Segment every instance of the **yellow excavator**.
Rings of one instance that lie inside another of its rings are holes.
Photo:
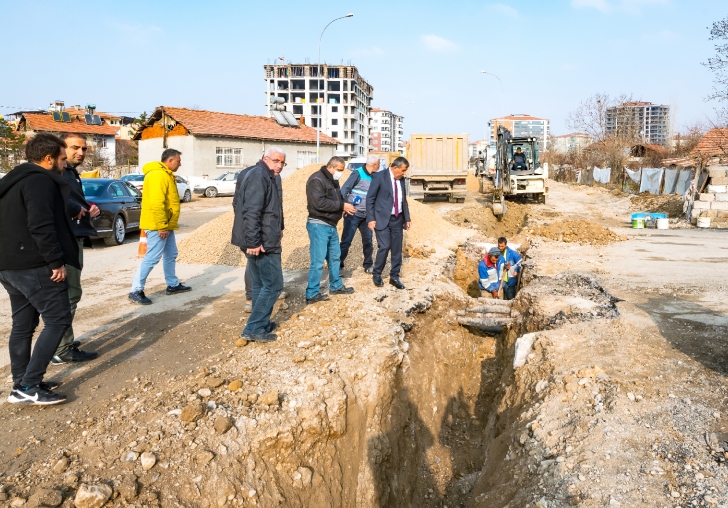
[[[492,177],[493,182],[493,202],[492,206],[493,214],[501,220],[507,211],[506,198],[523,197],[530,197],[540,203],[545,203],[548,190],[548,173],[547,168],[539,163],[538,140],[534,137],[512,137],[510,131],[502,126],[498,126],[495,160],[495,172]],[[485,185],[481,185],[480,189],[486,189]]]

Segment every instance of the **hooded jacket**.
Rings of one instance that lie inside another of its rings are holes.
[[[70,186],[63,176],[32,163],[25,163],[18,166],[0,180],[0,270],[20,270],[48,266],[52,269],[57,269],[66,264],[80,269],[78,246],[66,208],[66,202],[70,193]]]
[[[338,181],[334,180],[333,176],[328,170],[326,166],[322,166],[320,170],[312,174],[307,181],[306,188],[308,215],[311,218],[320,220],[335,228],[343,215],[344,205],[344,200],[341,193]]]
[[[168,168],[164,163],[156,161],[147,163],[143,167],[144,181],[140,229],[157,231],[164,230],[169,231],[178,229],[178,221],[180,213],[180,201],[173,171]]]
[[[243,250],[263,246],[266,254],[278,254],[282,252],[281,246],[282,232],[284,228],[284,222],[280,178],[275,175],[261,159],[255,166],[247,169],[245,174],[236,193],[234,212],[234,220],[231,243]]]
[[[80,176],[75,168],[68,163],[64,169],[63,176],[69,184],[69,197],[66,204],[66,209],[71,221],[72,226],[74,233],[77,238],[82,238],[95,237],[97,233],[91,222],[91,216],[87,213],[80,219],[74,219],[80,212],[82,208],[90,211],[91,205],[86,201]]]

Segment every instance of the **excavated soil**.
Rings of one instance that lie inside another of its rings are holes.
[[[683,215],[683,208],[684,202],[682,196],[676,194],[662,195],[655,195],[646,192],[631,197],[630,209],[636,212],[663,213],[667,214],[669,218],[677,218]]]
[[[309,242],[306,227],[307,212],[305,186],[310,175],[319,169],[321,165],[313,164],[298,170],[282,181],[285,228],[282,244],[282,262],[285,269],[304,269],[309,267]],[[184,263],[225,265],[230,266],[245,266],[246,259],[240,249],[229,243],[234,219],[234,212],[231,210],[196,230],[179,242],[179,261]],[[447,245],[463,235],[456,230],[434,211],[425,205],[414,200],[408,200],[412,222],[412,228],[405,233],[405,255],[409,257],[427,257],[439,246]],[[360,236],[356,235],[346,262],[350,266],[360,266],[363,261]],[[341,179],[342,183],[351,174],[347,169]],[[338,225],[339,235],[343,228],[343,220]]]
[[[479,180],[472,171],[469,171],[466,178],[466,191],[479,191]]]
[[[604,245],[612,242],[621,240],[622,238],[611,230],[593,222],[580,220],[567,220],[535,225],[527,231],[531,234],[533,234],[554,240],[568,243],[577,242],[583,244]]]
[[[477,230],[487,237],[496,239],[502,236],[512,238],[520,233],[531,209],[533,205],[507,201],[507,212],[500,221],[493,214],[491,208],[480,204],[470,205],[454,211],[450,212],[445,218],[452,223],[462,227],[469,227]]]

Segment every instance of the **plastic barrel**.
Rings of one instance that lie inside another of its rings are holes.
[[[644,224],[644,219],[642,218],[633,218],[632,223],[633,230],[634,229],[642,229],[645,227]]]
[[[669,229],[669,224],[668,219],[664,218],[658,218],[656,221],[656,225],[657,229],[664,230]]]

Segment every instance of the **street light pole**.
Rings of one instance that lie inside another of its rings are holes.
[[[501,114],[503,117],[504,113],[504,89],[503,84],[500,78],[496,75],[492,73],[485,71],[481,71],[482,74],[485,74],[490,75],[496,78],[499,82],[501,86]]]
[[[320,87],[321,81],[321,60],[320,56],[321,50],[321,40],[326,29],[334,22],[341,19],[353,17],[353,13],[350,13],[344,16],[339,17],[329,22],[322,31],[320,36],[318,48],[318,70],[319,98],[321,98],[321,91]],[[319,116],[317,123],[316,151],[317,155],[317,163],[320,163],[320,138],[322,114],[321,113],[322,103],[317,101],[318,106]]]

